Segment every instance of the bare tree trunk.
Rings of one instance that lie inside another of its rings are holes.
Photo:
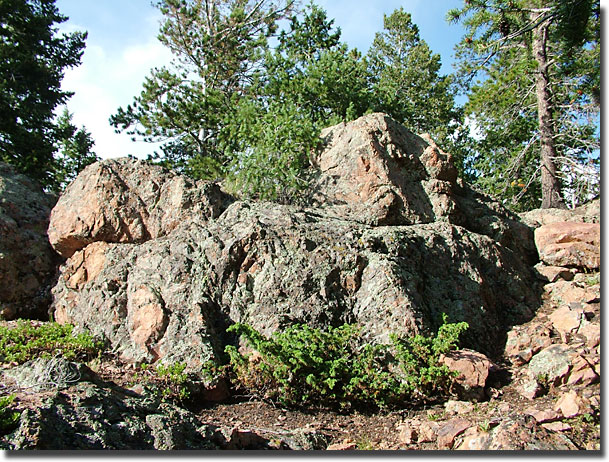
[[[542,208],[566,208],[562,198],[560,181],[557,176],[555,160],[556,154],[554,139],[555,132],[553,123],[551,101],[549,86],[549,79],[546,43],[547,45],[548,21],[543,21],[533,29],[533,53],[538,66],[536,81],[536,94],[538,110],[538,117],[541,145],[541,168]],[[539,21],[541,14],[533,13],[532,18],[533,23]]]

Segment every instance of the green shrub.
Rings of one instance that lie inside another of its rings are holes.
[[[411,337],[403,337],[391,336],[393,346],[395,350],[396,358],[403,373],[403,380],[407,382],[412,391],[423,396],[446,393],[450,386],[453,376],[447,366],[438,364],[440,356],[457,347],[460,335],[468,328],[467,322],[453,323],[447,323],[447,316],[443,313],[443,323],[438,330],[436,336],[429,337],[418,335]]]
[[[271,399],[276,399],[286,405],[305,405],[318,404],[345,409],[353,406],[396,407],[408,400],[428,399],[448,392],[454,374],[445,366],[439,365],[439,356],[457,346],[459,336],[467,327],[466,323],[448,324],[445,316],[444,323],[439,329],[437,335],[429,337],[419,335],[409,338],[403,338],[393,335],[391,344],[370,344],[365,342],[356,326],[347,324],[325,331],[298,324],[267,338],[248,325],[237,323],[227,330],[240,335],[255,352],[244,356],[233,345],[226,348],[235,381],[250,392]]]
[[[75,359],[90,358],[98,354],[102,349],[103,343],[96,340],[88,333],[73,334],[73,325],[66,324],[62,325],[57,323],[44,323],[37,326],[28,321],[21,320],[14,326],[0,326],[0,363],[23,363],[38,356],[50,356],[61,355],[67,359]]]
[[[190,393],[188,389],[188,384],[190,380],[189,376],[185,371],[186,363],[164,364],[159,364],[152,368],[149,364],[144,363],[139,366],[141,372],[134,377],[134,381],[141,379],[147,384],[153,386],[154,390],[160,394],[162,400],[181,403],[190,397]]]
[[[14,395],[10,395],[6,396],[0,396],[0,435],[4,435],[10,433],[16,426],[20,416],[20,412],[14,411],[11,407],[15,399]]]

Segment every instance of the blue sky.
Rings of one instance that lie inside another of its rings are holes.
[[[76,93],[67,104],[78,126],[84,125],[92,134],[96,143],[95,152],[103,158],[118,157],[130,154],[142,157],[154,151],[154,146],[144,142],[133,143],[128,135],[117,135],[107,121],[119,106],[126,106],[141,90],[143,80],[151,68],[169,63],[170,53],[156,39],[161,13],[152,6],[150,0],[57,0],[57,6],[61,13],[69,17],[68,21],[61,26],[61,31],[86,30],[89,34],[82,65],[67,72],[63,84],[63,88]],[[413,21],[419,28],[421,36],[435,52],[441,54],[443,66],[442,73],[448,73],[452,71],[454,45],[460,40],[463,30],[459,25],[450,25],[445,22],[446,11],[462,4],[462,0],[316,0],[328,13],[328,17],[335,19],[335,25],[341,28],[343,40],[352,48],[357,48],[365,54],[376,32],[383,29],[383,14],[390,14],[394,9],[402,7],[412,15]]]

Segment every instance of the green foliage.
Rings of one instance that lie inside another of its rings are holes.
[[[9,395],[7,396],[0,396],[0,436],[5,435],[11,432],[16,426],[20,416],[19,412],[12,410],[11,405],[13,404],[15,397],[14,395]]]
[[[440,355],[456,347],[459,335],[468,327],[466,323],[447,324],[444,317],[444,323],[433,337],[417,336],[410,338],[393,337],[390,345],[383,344],[373,345],[365,342],[356,326],[347,324],[323,331],[304,325],[294,325],[267,338],[246,324],[234,324],[227,331],[240,335],[256,353],[244,356],[233,345],[226,348],[235,378],[239,384],[250,391],[271,399],[276,399],[286,405],[303,405],[320,404],[344,409],[353,406],[368,406],[387,407],[398,406],[408,400],[428,399],[448,392],[453,375],[445,366],[438,365]]]
[[[278,47],[265,53],[260,72],[250,90],[250,98],[239,97],[234,103],[237,113],[231,114],[221,139],[226,141],[225,151],[232,160],[228,175],[235,191],[250,197],[287,202],[293,202],[307,186],[310,167],[309,157],[320,144],[319,133],[323,127],[361,116],[369,108],[366,67],[359,54],[340,42],[340,31],[332,31],[333,21],[328,20],[325,11],[310,3],[302,18],[295,14],[291,19],[289,29],[280,33]]]
[[[478,424],[478,430],[485,433],[488,433],[490,429],[490,423],[488,420],[484,420],[484,421]]]
[[[319,134],[322,128],[344,121],[350,121],[372,110],[385,110],[415,130],[430,131],[441,138],[437,141],[455,144],[459,115],[454,107],[449,78],[438,76],[440,60],[418,36],[418,32],[403,9],[386,19],[389,32],[377,40],[371,67],[357,50],[351,50],[340,40],[341,34],[322,8],[310,2],[302,11],[295,11],[292,1],[248,0],[205,2],[201,0],[165,0],[156,2],[164,17],[159,38],[177,57],[170,67],[153,70],[133,103],[112,116],[111,122],[117,129],[150,141],[164,141],[163,153],[150,158],[197,178],[225,179],[235,195],[293,203],[303,197],[313,173],[310,156],[320,145]],[[276,36],[277,44],[271,48],[269,38],[277,32],[279,19],[289,19],[289,24]],[[392,50],[399,45],[405,50],[396,55]],[[408,35],[394,40],[394,33]]]
[[[199,0],[161,0],[155,3],[164,17],[158,39],[171,50],[175,57],[171,67],[155,68],[145,82],[142,91],[126,109],[120,108],[109,120],[117,129],[148,141],[164,141],[163,154],[157,154],[156,159],[195,177],[212,179],[225,176],[225,169],[231,160],[220,146],[225,123],[234,115],[233,100],[247,95],[267,44],[267,38],[276,30],[276,22],[290,12],[292,1],[221,0],[210,2]]]
[[[440,356],[455,348],[458,344],[460,334],[468,328],[467,322],[453,323],[447,323],[447,316],[443,313],[443,323],[438,330],[436,336],[429,337],[421,335],[400,338],[395,336],[391,337],[396,353],[396,358],[404,375],[403,379],[414,391],[425,396],[443,392],[449,389],[451,381],[451,373],[447,366],[438,364]]]
[[[262,94],[271,98],[278,103],[290,102],[298,107],[311,122],[321,128],[342,120],[348,121],[358,117],[366,112],[370,108],[367,70],[365,63],[357,50],[349,50],[345,44],[340,42],[340,29],[333,30],[334,21],[327,18],[326,12],[315,4],[311,3],[306,6],[302,19],[296,14],[291,19],[290,28],[279,35],[279,44],[275,50],[266,54]]]
[[[462,22],[467,32],[455,50],[458,63],[457,78],[461,91],[469,97],[464,109],[478,136],[470,142],[469,151],[463,160],[464,166],[478,186],[518,212],[540,206],[543,192],[541,153],[545,146],[553,145],[548,149],[562,186],[561,195],[573,207],[588,200],[599,192],[600,106],[600,31],[598,2],[594,0],[552,0],[548,1],[526,0],[467,0],[462,7],[449,11],[448,20]],[[535,87],[540,66],[544,67],[547,84],[547,96]],[[549,106],[550,117],[540,119],[538,111],[541,104]],[[544,36],[546,47],[534,50],[535,39]],[[542,65],[539,51],[543,51],[547,65]]]
[[[190,392],[188,388],[188,384],[191,379],[185,371],[186,367],[186,363],[165,364],[161,363],[152,368],[149,364],[144,363],[140,365],[141,375],[136,375],[133,380],[138,381],[141,377],[146,384],[153,386],[155,390],[159,393],[163,401],[169,401],[178,403],[182,403],[190,397]]]
[[[66,108],[57,121],[57,127],[59,135],[59,155],[56,159],[57,164],[55,176],[55,182],[59,190],[63,190],[86,166],[100,160],[92,150],[94,143],[90,133],[82,126],[79,130],[72,122],[72,116]]]
[[[21,172],[41,182],[44,186],[52,188],[56,186],[54,178],[55,166],[54,155],[58,138],[57,128],[54,123],[54,109],[66,101],[71,94],[60,89],[65,69],[79,65],[87,33],[58,34],[56,27],[67,19],[58,12],[54,0],[0,0],[0,160],[13,165]]]
[[[0,363],[22,363],[39,356],[53,356],[60,354],[67,359],[91,358],[101,352],[103,344],[87,333],[74,334],[72,325],[66,324],[62,325],[57,323],[44,323],[37,326],[28,321],[21,320],[14,326],[0,326]]]
[[[368,68],[371,79],[375,110],[385,112],[416,133],[430,133],[439,143],[446,140],[459,119],[459,115],[455,106],[450,77],[439,75],[441,65],[440,56],[433,53],[425,41],[420,38],[417,26],[412,23],[411,15],[402,8],[398,8],[390,15],[384,15],[384,30],[377,33],[367,56]]]
[[[265,109],[252,101],[242,101],[239,106],[230,128],[237,133],[235,140],[239,140],[230,169],[229,183],[233,191],[248,197],[286,202],[291,202],[296,194],[307,186],[306,170],[309,165],[309,155],[319,143],[317,128],[292,101],[281,104],[273,102]]]

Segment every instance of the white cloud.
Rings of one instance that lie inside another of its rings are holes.
[[[146,42],[131,45],[121,51],[112,52],[97,44],[87,44],[81,66],[68,70],[62,83],[62,89],[76,93],[68,102],[68,108],[74,115],[74,122],[78,126],[84,125],[92,134],[95,144],[95,152],[102,158],[120,157],[131,154],[144,158],[149,153],[153,152],[156,146],[149,143],[131,141],[131,136],[124,134],[116,134],[108,121],[111,115],[115,113],[119,107],[124,107],[131,103],[134,96],[140,93],[144,79],[152,68],[168,64],[171,58],[170,52],[154,37]]]

